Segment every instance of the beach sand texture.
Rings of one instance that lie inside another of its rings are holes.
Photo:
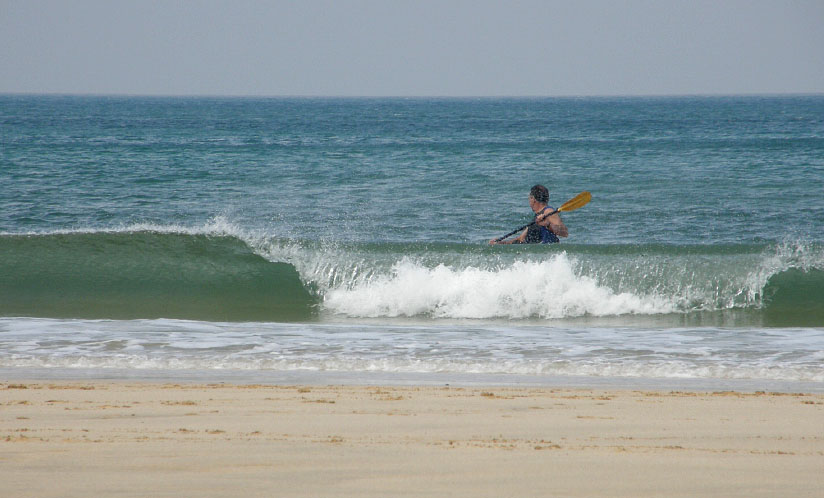
[[[615,391],[537,388],[196,385],[113,382],[39,382],[0,383],[0,494],[11,497],[168,496],[700,496],[821,496],[824,492],[824,394]]]

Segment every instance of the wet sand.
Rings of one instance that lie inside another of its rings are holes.
[[[824,394],[662,392],[654,391],[529,388],[282,386],[167,384],[132,382],[14,382],[0,383],[0,477],[4,496],[26,497],[151,496],[495,496],[820,496],[824,486]]]

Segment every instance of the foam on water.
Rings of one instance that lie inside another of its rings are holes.
[[[458,319],[545,319],[616,316],[644,316],[737,310],[761,310],[771,306],[776,278],[794,270],[801,273],[780,283],[787,288],[810,279],[810,301],[824,296],[824,290],[811,275],[824,270],[824,251],[821,246],[803,242],[787,243],[770,246],[741,246],[721,250],[701,247],[599,248],[594,251],[582,245],[540,253],[498,252],[464,246],[448,247],[439,251],[423,246],[408,246],[385,250],[355,246],[326,245],[302,246],[271,242],[259,253],[272,260],[286,260],[295,266],[304,281],[317,292],[325,310],[347,317],[418,317]],[[792,323],[792,310],[787,310],[786,324]]]
[[[107,321],[22,319],[0,319],[0,368],[69,368],[92,369],[309,371],[520,375],[541,377],[556,376],[692,379],[756,379],[798,382],[824,382],[821,351],[824,347],[824,332],[820,329],[731,329],[702,328],[657,330],[622,328],[584,328],[435,326],[431,327],[346,325],[210,323],[170,320]]]
[[[567,254],[560,253],[545,261],[517,261],[503,268],[485,269],[474,267],[455,269],[442,264],[430,269],[406,257],[392,267],[390,274],[365,279],[349,287],[338,287],[327,292],[323,304],[332,311],[351,316],[382,317],[427,315],[442,318],[557,318],[587,315],[599,316],[635,313],[651,314],[673,312],[675,307],[665,299],[656,296],[642,297],[626,292],[618,293],[597,283],[593,278],[576,274]]]

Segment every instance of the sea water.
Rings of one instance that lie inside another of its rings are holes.
[[[824,96],[746,97],[474,99],[149,98],[0,95],[0,370],[6,377],[122,377],[275,382],[560,383],[824,390]],[[592,192],[591,204],[562,216],[571,235],[556,245],[489,246],[487,241],[531,221],[527,193],[534,183],[546,184],[555,207],[584,190]]]

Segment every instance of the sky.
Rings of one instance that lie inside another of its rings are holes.
[[[824,93],[824,0],[687,0],[535,1],[441,0],[163,1],[141,0],[0,0],[0,93],[156,95],[295,96],[547,96],[767,94]]]

